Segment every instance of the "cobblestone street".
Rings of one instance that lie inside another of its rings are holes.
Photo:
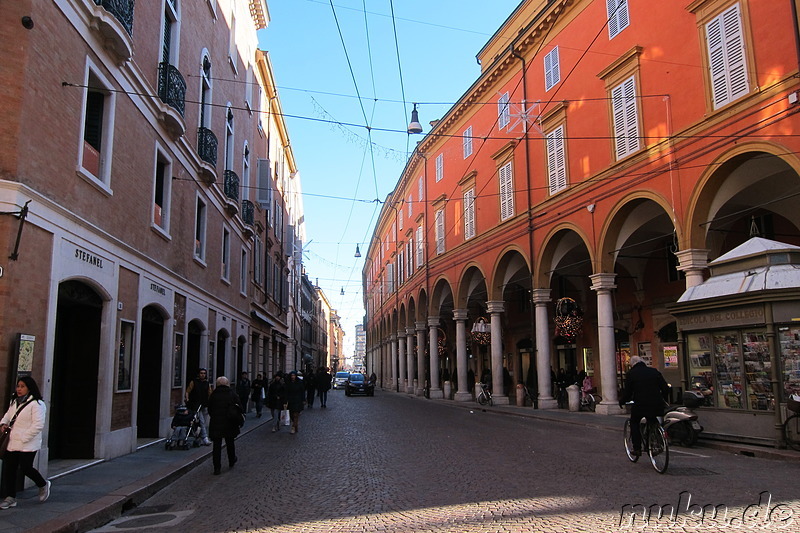
[[[239,463],[230,471],[225,465],[221,476],[212,476],[208,460],[131,512],[99,531],[284,532],[387,532],[674,531],[797,531],[800,514],[797,486],[799,464],[754,458],[706,448],[672,448],[668,473],[659,476],[644,458],[634,465],[625,458],[619,431],[484,412],[476,405],[468,410],[450,402],[434,401],[379,391],[374,398],[345,397],[342,391],[331,391],[328,409],[308,409],[302,414],[299,434],[271,433],[269,423],[237,440]],[[673,506],[678,508],[677,520],[670,521]]]

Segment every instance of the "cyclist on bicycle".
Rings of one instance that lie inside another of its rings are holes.
[[[631,437],[634,455],[641,455],[641,433],[637,429],[640,421],[644,416],[648,423],[658,423],[657,417],[663,416],[666,402],[669,395],[669,387],[663,376],[657,369],[648,367],[642,358],[638,356],[632,356],[630,361],[631,367],[626,376],[625,385],[619,404],[621,408],[626,402],[633,401],[630,418],[631,430]]]

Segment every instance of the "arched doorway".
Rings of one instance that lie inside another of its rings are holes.
[[[214,378],[222,376],[226,376],[226,359],[229,334],[226,330],[220,330],[217,335],[216,348],[216,361]]]
[[[202,355],[202,334],[204,329],[201,323],[196,320],[192,320],[188,325],[186,349],[187,353],[186,372],[186,384],[196,377],[199,369],[204,367]]]
[[[152,306],[147,306],[142,311],[142,315],[138,385],[137,422],[137,438],[155,438],[159,437],[161,394],[164,328],[164,318],[159,310]]]
[[[50,459],[81,459],[94,458],[96,423],[98,369],[103,300],[92,288],[81,282],[72,280],[63,282],[59,285],[54,346],[48,446]]]
[[[238,379],[242,372],[249,371],[248,366],[247,353],[246,346],[247,344],[245,336],[239,336],[237,342],[237,369],[236,375],[234,379]]]

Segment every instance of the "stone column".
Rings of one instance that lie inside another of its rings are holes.
[[[429,336],[430,370],[430,399],[443,399],[443,392],[439,383],[439,370],[438,337],[438,328],[440,320],[440,316],[428,316]]]
[[[493,403],[497,405],[505,405],[509,404],[509,399],[507,393],[504,389],[503,378],[503,365],[502,332],[501,315],[504,311],[504,301],[487,301],[487,309],[490,315],[492,378],[492,385]]]
[[[405,392],[406,366],[407,357],[406,356],[406,342],[405,335],[403,330],[398,330],[397,336],[398,340],[398,392]]]
[[[597,292],[597,313],[598,343],[600,355],[600,376],[602,387],[602,401],[596,408],[596,412],[603,414],[620,414],[624,412],[618,405],[618,394],[616,374],[616,357],[614,327],[613,304],[611,291],[616,288],[615,281],[616,274],[610,273],[598,273],[590,276],[592,283],[591,289]]]
[[[391,334],[389,339],[390,353],[390,359],[389,363],[390,367],[390,371],[386,374],[390,377],[390,381],[389,388],[392,390],[396,390],[397,384],[397,343],[396,334]]]
[[[407,373],[406,377],[407,381],[405,393],[410,394],[414,394],[413,382],[414,378],[413,368],[414,369],[413,359],[414,349],[413,351],[415,329],[412,327],[406,327],[406,349]]]
[[[425,338],[426,324],[424,320],[415,322],[417,336],[417,340],[416,344],[417,348],[417,389],[414,393],[418,396],[424,396],[423,389],[425,377]]]
[[[467,353],[466,330],[466,321],[468,314],[467,309],[457,309],[453,311],[456,330],[456,354],[457,376],[457,391],[454,397],[455,401],[472,401],[472,396],[470,386],[467,382]]]
[[[551,348],[548,311],[547,305],[551,300],[551,289],[533,289],[533,299],[535,307],[536,355],[537,380],[538,388],[538,409],[557,409],[557,401],[553,396],[551,376]]]
[[[684,272],[686,289],[699,285],[704,282],[704,272],[707,267],[709,250],[705,249],[689,249],[676,252],[675,254],[679,261],[679,265],[677,269]]]

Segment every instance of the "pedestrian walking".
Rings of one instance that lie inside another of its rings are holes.
[[[235,444],[235,438],[239,433],[241,422],[241,404],[237,394],[230,388],[228,379],[224,376],[219,376],[216,381],[216,388],[211,394],[208,401],[208,409],[210,416],[209,435],[213,444],[212,454],[213,470],[214,475],[219,475],[221,468],[221,456],[222,440],[225,439],[229,468],[233,468],[238,459],[236,455]]]
[[[286,400],[290,414],[291,420],[291,426],[290,433],[294,434],[299,431],[299,418],[303,408],[305,389],[302,382],[298,378],[296,370],[289,373],[289,380],[285,383],[286,395]]]
[[[321,408],[327,408],[327,400],[328,392],[331,388],[332,384],[332,377],[327,367],[321,367],[318,372],[316,378],[316,383],[318,394],[320,400]]]
[[[273,422],[274,420],[273,432],[279,431],[280,427],[280,415],[286,403],[286,396],[282,373],[280,371],[275,373],[272,380],[269,384],[267,391],[267,405],[270,409]]]
[[[316,393],[316,384],[315,375],[313,372],[309,371],[303,380],[306,392],[306,402],[309,408],[313,408],[314,400]]]
[[[256,410],[257,419],[261,417],[265,396],[265,385],[262,374],[258,373],[255,379],[251,383],[251,400],[252,400]]]
[[[191,413],[197,412],[198,406],[200,409],[200,416],[198,417],[200,424],[200,438],[203,445],[211,445],[207,431],[209,415],[207,405],[208,399],[213,389],[208,380],[207,375],[207,371],[204,367],[198,370],[197,377],[190,382],[186,390],[185,397],[185,402]]]
[[[243,411],[246,414],[248,411],[248,401],[250,397],[251,387],[251,383],[249,379],[248,372],[244,371],[241,374],[240,378],[236,385],[236,392],[240,400]]]
[[[0,509],[16,508],[17,480],[18,469],[35,483],[39,490],[39,501],[44,502],[49,498],[51,482],[47,480],[32,466],[36,453],[42,447],[42,433],[45,423],[46,407],[37,383],[31,376],[23,376],[16,383],[16,395],[7,411],[0,421],[0,431],[4,431],[11,426],[6,453],[3,458],[2,481],[5,498],[0,504]]]

